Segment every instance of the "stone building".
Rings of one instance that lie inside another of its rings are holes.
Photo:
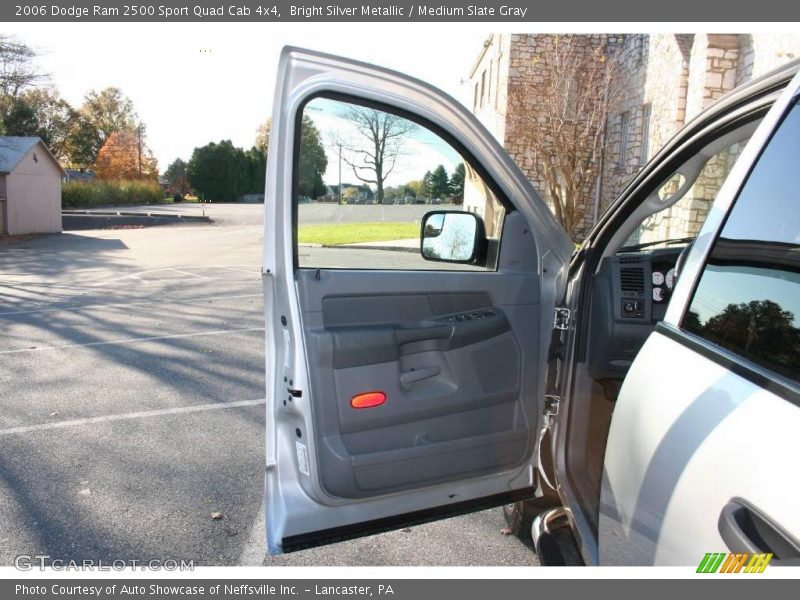
[[[685,123],[715,100],[735,87],[800,55],[800,35],[790,34],[627,34],[621,35],[595,34],[578,37],[588,53],[600,47],[611,62],[612,88],[601,148],[593,167],[601,174],[579,199],[582,216],[574,230],[575,239],[582,239],[597,219],[638,171]],[[543,104],[536,101],[536,86],[542,82],[535,65],[551,53],[554,36],[550,34],[492,34],[485,42],[470,72],[469,80],[472,87],[472,110],[504,146],[525,172],[541,195],[552,205],[546,186],[537,174],[527,132]],[[665,229],[674,230],[669,236],[694,235],[727,172],[733,164],[740,148],[732,147],[712,159],[692,189],[674,207],[645,224],[637,234],[642,241],[653,235],[665,235]],[[509,100],[510,92],[518,86],[527,86],[531,100],[522,108]],[[470,198],[465,198],[465,207],[480,212],[480,206],[470,207]]]

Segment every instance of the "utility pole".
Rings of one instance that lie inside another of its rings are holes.
[[[142,151],[141,130],[142,128],[141,123],[137,126],[137,138],[138,160],[138,171],[139,179],[143,178],[142,177]]]
[[[338,145],[339,152],[338,173],[338,184],[337,188],[338,204],[341,205],[342,203],[342,146],[340,142]]]

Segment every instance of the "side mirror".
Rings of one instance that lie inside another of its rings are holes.
[[[484,253],[485,241],[485,232],[482,220],[477,215],[465,212],[447,211],[432,211],[424,215],[421,226],[421,254],[426,260],[456,263],[474,263],[479,261]]]

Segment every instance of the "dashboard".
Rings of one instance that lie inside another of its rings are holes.
[[[684,246],[676,246],[632,253],[621,253],[603,260],[594,281],[591,307],[589,348],[588,357],[590,372],[595,379],[622,379],[645,340],[654,329],[657,322],[663,319],[675,284],[675,266]]]

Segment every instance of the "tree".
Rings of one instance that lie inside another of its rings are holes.
[[[420,190],[422,196],[431,197],[432,193],[433,185],[432,179],[433,175],[431,171],[427,171],[424,175],[421,181],[421,188]]]
[[[425,185],[423,180],[412,180],[407,183],[405,187],[409,195],[414,198],[426,195],[425,194]]]
[[[449,189],[449,178],[445,168],[443,165],[438,165],[431,174],[428,184],[431,198],[442,198],[448,196]]]
[[[33,107],[22,99],[18,98],[10,101],[6,108],[4,116],[4,135],[15,136],[34,136],[39,134],[39,125]]]
[[[68,139],[75,113],[71,106],[59,96],[55,90],[43,88],[38,88],[25,91],[13,100],[8,100],[4,117],[4,134],[12,136],[33,136],[40,137],[45,144],[59,161],[66,162],[68,155]]]
[[[68,158],[68,164],[76,168],[86,169],[92,167],[102,146],[99,132],[85,116],[78,112],[70,125],[67,137],[65,141],[65,153]]]
[[[271,127],[271,119],[268,119],[267,121],[259,126],[256,131],[256,136],[254,144],[254,147],[262,151],[265,156],[268,150],[269,138]]]
[[[325,194],[326,188],[323,178],[328,162],[319,132],[310,118],[304,115],[302,120],[301,127],[300,152],[298,170],[298,194],[314,198]]]
[[[406,183],[398,188],[398,195],[401,197],[405,197],[416,198],[416,190],[411,183]]]
[[[23,99],[24,94],[47,78],[36,71],[35,64],[36,52],[24,43],[15,41],[12,37],[0,34],[0,133],[4,135],[39,135],[40,131],[35,108],[30,101]]]
[[[99,152],[94,166],[98,179],[112,180],[125,179],[148,179],[153,180],[157,178],[157,163],[144,141],[144,131],[141,132],[141,138],[135,131],[123,130],[111,133]]]
[[[11,36],[0,34],[0,97],[15,100],[26,90],[35,86],[47,78],[46,76],[38,72],[35,67],[36,52],[26,44],[14,40]]]
[[[325,194],[326,188],[323,178],[328,162],[320,134],[313,121],[304,114],[301,125],[300,152],[298,176],[298,194],[314,198]],[[265,158],[268,153],[269,136],[271,129],[271,119],[258,127],[253,150],[260,152]],[[264,174],[266,170],[266,163],[264,163]],[[262,193],[264,185],[260,185]],[[265,176],[261,174],[262,181]]]
[[[454,171],[450,178],[449,185],[450,191],[453,197],[454,203],[459,204],[463,202],[465,181],[465,167],[464,163],[459,163],[454,170]]]
[[[698,327],[699,323],[692,322],[690,327],[697,327],[696,331],[711,341],[727,348],[731,348],[756,362],[769,365],[771,368],[783,371],[790,376],[796,375],[800,370],[800,355],[797,351],[800,341],[800,330],[795,325],[795,315],[791,311],[785,310],[777,303],[771,300],[754,300],[747,303],[728,304],[723,311],[708,319],[704,325]]]
[[[243,151],[239,148],[234,147],[230,140],[224,140],[219,143],[210,143],[205,146],[194,149],[192,156],[187,166],[187,174],[191,185],[195,192],[206,200],[220,202],[232,202],[238,200],[239,196],[247,192],[248,176],[247,160]]]
[[[133,102],[117,87],[108,87],[98,92],[93,90],[88,93],[80,110],[89,121],[97,128],[103,142],[113,133],[118,131],[135,129],[138,121],[138,116],[134,109]]]
[[[124,131],[132,132],[136,130],[139,119],[132,102],[119,88],[109,87],[97,92],[93,90],[87,93],[72,126],[66,145],[72,163],[81,166],[91,166],[97,159],[100,150],[113,133]]]
[[[383,204],[385,182],[396,166],[401,156],[406,138],[417,126],[413,123],[401,117],[368,107],[350,106],[342,116],[353,124],[359,139],[355,140],[338,140],[342,148],[346,150],[342,155],[342,160],[351,167],[355,176],[361,181],[368,184],[374,184],[376,188],[375,197],[377,203]]]
[[[187,173],[187,163],[180,158],[176,158],[167,168],[164,173],[164,177],[172,190],[183,197],[190,189]]]
[[[13,102],[12,107],[5,120],[5,135],[38,136],[60,161],[67,161],[67,143],[73,119],[77,116],[74,109],[64,100],[60,96],[56,90],[44,88],[27,89]]]
[[[584,198],[588,195],[598,176],[604,128],[610,107],[619,91],[613,86],[615,61],[608,60],[610,49],[603,36],[553,35],[546,49],[533,59],[531,82],[514,84],[509,90],[509,110],[514,112],[516,117],[513,134],[523,148],[521,159],[531,161],[558,220],[573,237],[584,215]]]
[[[246,180],[244,184],[244,193],[253,193],[262,194],[265,192],[266,170],[266,156],[264,152],[254,145],[251,149],[244,153],[246,165]]]

